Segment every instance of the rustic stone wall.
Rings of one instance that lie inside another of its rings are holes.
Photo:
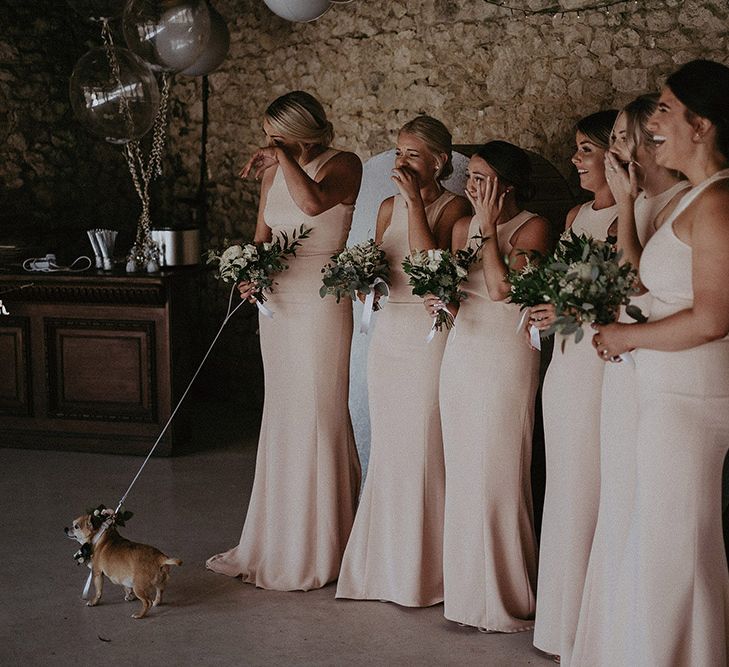
[[[419,112],[433,113],[451,126],[456,143],[472,143],[499,136],[545,155],[567,175],[574,119],[600,108],[621,105],[639,93],[658,88],[665,75],[690,58],[705,57],[726,61],[729,10],[724,0],[679,0],[626,2],[605,11],[523,17],[479,0],[396,0],[384,3],[361,0],[335,6],[316,23],[289,23],[271,13],[261,0],[214,0],[231,29],[231,53],[219,72],[210,76],[210,117],[208,150],[210,243],[229,237],[252,235],[258,187],[238,180],[237,171],[262,138],[261,113],[270,100],[289,89],[303,88],[321,97],[338,131],[336,145],[357,151],[364,159],[391,146],[397,127]],[[6,0],[0,6],[0,240],[20,236],[47,247],[50,240],[83,242],[83,229],[101,224],[116,226],[130,236],[140,209],[119,148],[92,137],[73,119],[68,101],[68,79],[77,59],[100,41],[97,27],[85,22],[60,0]],[[154,189],[156,223],[194,220],[194,198],[198,185],[201,121],[200,80],[178,76],[173,83],[169,140],[164,176]],[[512,6],[537,9],[551,0],[510,0]],[[565,9],[589,4],[582,0],[561,0]]]
[[[576,118],[602,108],[620,106],[638,94],[657,89],[666,75],[682,63],[701,56],[727,62],[728,10],[726,0],[646,0],[626,2],[606,12],[523,17],[479,0],[360,0],[335,6],[317,22],[297,25],[276,17],[260,0],[212,0],[231,28],[231,52],[219,72],[209,76],[208,204],[207,244],[219,244],[223,238],[251,237],[256,218],[257,183],[240,181],[236,173],[262,139],[261,115],[270,100],[291,89],[305,89],[320,97],[337,129],[335,145],[356,151],[363,159],[391,147],[397,128],[418,113],[431,113],[450,125],[456,143],[472,143],[502,137],[548,157],[567,176]],[[140,206],[119,148],[93,137],[73,119],[68,98],[68,80],[76,62],[88,49],[101,44],[98,27],[84,22],[63,0],[3,0],[0,4],[0,245],[21,242],[38,251],[54,250],[68,260],[89,249],[84,230],[98,225],[120,229],[119,248],[130,247]],[[201,80],[177,76],[173,84],[170,128],[164,175],[153,189],[153,218],[156,224],[195,220],[202,118]],[[248,386],[253,403],[260,403],[260,379],[253,312],[236,319],[219,343],[220,351],[208,360],[210,383],[224,393],[231,386]],[[226,290],[209,282],[204,340],[211,339],[225,309]],[[538,9],[552,0],[508,0],[515,7]],[[564,9],[592,4],[592,0],[561,0]],[[116,25],[117,43],[124,43]]]
[[[212,242],[226,236],[251,236],[255,220],[256,184],[239,182],[236,171],[261,140],[261,113],[273,97],[297,87],[314,93],[324,102],[337,131],[336,145],[356,151],[364,159],[391,146],[397,127],[421,111],[441,118],[452,129],[455,143],[472,143],[494,138],[504,138],[547,156],[565,175],[569,173],[575,119],[599,109],[622,105],[640,93],[658,89],[664,77],[682,63],[700,56],[728,62],[727,44],[729,9],[723,0],[681,0],[625,2],[609,11],[522,18],[480,0],[397,0],[390,2],[359,1],[335,6],[317,22],[295,25],[274,16],[260,0],[216,0],[215,5],[228,21],[232,34],[231,55],[218,73],[211,75],[209,169],[212,179],[210,225]],[[189,174],[197,162],[196,129],[181,137],[173,124],[173,144]],[[190,111],[199,106],[199,84],[194,81],[175,85],[175,95]],[[548,3],[538,0],[511,0],[510,5],[536,9]],[[592,4],[581,0],[561,0],[564,9]],[[189,118],[196,123],[200,113],[192,111]]]

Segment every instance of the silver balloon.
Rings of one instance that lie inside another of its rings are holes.
[[[99,21],[104,18],[111,20],[121,17],[125,6],[125,0],[66,0],[67,4],[83,19],[94,21]]]
[[[297,22],[309,22],[318,19],[331,8],[332,4],[329,0],[264,0],[265,3],[273,13],[287,20]]]
[[[228,53],[230,44],[230,34],[224,18],[211,6],[209,6],[210,18],[210,36],[207,44],[202,54],[191,67],[181,71],[181,74],[188,76],[197,76],[206,75],[216,70],[222,63],[225,59]]]
[[[156,71],[164,70],[178,72],[192,66],[202,54],[208,42],[210,34],[210,14],[205,0],[128,0],[123,16],[122,27],[128,47],[147,62]]]
[[[119,79],[114,75],[105,47],[98,47],[85,54],[75,65],[70,81],[69,92],[72,108],[77,119],[93,133],[113,143],[124,143],[141,137],[151,129],[160,104],[159,88],[154,74],[149,65],[127,49],[114,47],[113,51],[119,65]]]

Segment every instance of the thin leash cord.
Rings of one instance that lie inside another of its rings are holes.
[[[190,389],[194,381],[202,368],[212,349],[222,332],[226,324],[233,315],[247,301],[243,300],[231,311],[233,295],[237,285],[234,283],[231,289],[226,316],[212,342],[193,376],[151,449],[114,511],[114,515],[117,514],[158,445]]]

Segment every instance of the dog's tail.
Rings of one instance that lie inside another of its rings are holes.
[[[172,565],[181,566],[182,564],[182,560],[176,558],[172,558],[168,557],[166,559],[162,561],[161,565]]]

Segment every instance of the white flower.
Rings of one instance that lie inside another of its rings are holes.
[[[242,247],[239,245],[234,245],[227,248],[223,253],[221,257],[221,261],[225,262],[229,262],[244,255]]]
[[[468,273],[466,269],[461,266],[457,266],[456,269],[456,273],[459,278],[463,278],[467,277]]]

